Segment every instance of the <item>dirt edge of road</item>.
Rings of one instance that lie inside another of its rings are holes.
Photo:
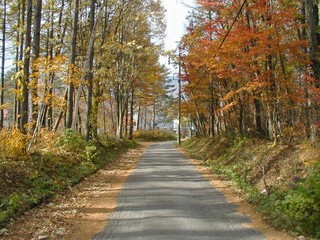
[[[93,236],[103,230],[108,225],[107,216],[115,210],[116,206],[116,198],[123,185],[145,150],[151,143],[140,143],[139,147],[130,150],[108,165],[94,174],[88,177],[83,181],[61,195],[54,198],[47,203],[41,205],[27,212],[19,218],[13,221],[3,230],[4,234],[0,238],[2,240],[65,240],[85,240],[92,239]]]
[[[247,227],[252,228],[261,232],[265,235],[267,240],[293,240],[298,239],[288,234],[288,233],[276,230],[264,221],[262,216],[254,209],[254,207],[249,204],[238,194],[232,188],[229,182],[224,180],[219,176],[211,172],[201,161],[194,159],[183,149],[179,147],[179,149],[189,160],[192,164],[196,166],[197,171],[203,175],[210,183],[211,185],[219,191],[224,194],[228,202],[237,206],[237,214],[243,215],[249,217],[251,221],[251,223],[244,225]]]

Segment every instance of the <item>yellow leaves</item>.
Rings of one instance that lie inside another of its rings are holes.
[[[61,55],[58,55],[51,59],[50,57],[40,57],[34,61],[33,62],[32,64],[33,68],[38,69],[38,71],[42,74],[48,74],[58,72],[65,72],[67,69],[67,63],[68,59],[66,55]]]
[[[21,88],[19,89],[12,89],[11,92],[16,95],[18,100],[22,100],[22,89]]]
[[[85,74],[81,68],[82,67],[80,67],[76,65],[69,64],[68,66],[67,64],[68,69],[67,78],[64,79],[64,81],[66,84],[70,84],[71,82],[74,86],[78,86],[82,83],[82,79]]]
[[[5,103],[2,105],[0,105],[0,109],[3,109],[1,110],[6,109],[7,109],[11,107],[13,105],[10,103]]]
[[[135,46],[136,45],[136,41],[134,40],[130,42],[127,42],[126,45],[128,46]]]
[[[14,160],[26,160],[27,156],[25,150],[26,144],[30,136],[26,135],[22,133],[17,129],[13,129],[9,131],[8,131],[4,129],[0,132],[0,147],[1,151],[0,154],[0,159],[5,159],[5,160],[9,159]]]
[[[19,82],[17,83],[20,84],[20,79],[22,79],[24,75],[23,70],[21,70],[17,72],[12,76],[12,80]]]

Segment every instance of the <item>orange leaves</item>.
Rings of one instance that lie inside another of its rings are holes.
[[[226,35],[238,12],[243,1],[230,1],[224,0],[216,1],[197,0],[199,11],[192,17],[192,30],[183,37],[182,44],[185,53],[182,60],[188,74],[185,82],[184,93],[197,104],[198,111],[207,110],[210,98],[210,90],[216,104],[215,108],[217,112],[233,110],[237,111],[239,102],[243,106],[247,106],[246,113],[254,111],[255,107],[251,99],[259,99],[263,104],[279,104],[285,112],[287,106],[295,104],[299,106],[305,98],[302,88],[306,86],[305,79],[301,80],[302,73],[310,63],[306,50],[309,44],[300,36],[305,26],[298,18],[300,14],[299,7],[302,1],[294,0],[290,1],[284,0],[275,1],[259,0],[248,0],[228,35]],[[308,90],[312,96],[320,101],[320,91],[310,84]],[[222,42],[222,47],[218,48]]]
[[[255,93],[259,90],[263,90],[266,87],[270,86],[272,84],[269,82],[250,82],[246,84],[246,86],[240,88],[235,91],[231,91],[226,94],[221,100],[226,102],[227,101],[232,98],[237,94],[241,93],[242,92]]]
[[[216,112],[221,112],[230,111],[232,108],[233,107],[239,103],[237,101],[233,101],[228,104],[218,109]]]

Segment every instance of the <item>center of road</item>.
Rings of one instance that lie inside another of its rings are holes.
[[[135,239],[148,240],[173,240],[177,239],[204,240],[232,240],[236,239],[251,240],[260,240],[265,239],[262,233],[250,228],[244,227],[245,224],[250,222],[249,218],[236,213],[236,206],[227,202],[223,194],[213,188],[206,178],[204,178],[180,151],[175,147],[173,142],[155,143],[149,147],[143,155],[136,168],[128,178],[123,188],[117,198],[117,210],[108,216],[109,223],[105,230],[95,235],[93,239],[96,240],[110,239],[117,240],[131,240]]]

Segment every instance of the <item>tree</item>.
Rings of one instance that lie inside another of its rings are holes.
[[[19,122],[19,127],[22,132],[26,132],[26,124],[28,123],[29,111],[29,92],[28,85],[29,85],[30,69],[31,39],[32,31],[31,33],[32,21],[32,0],[27,0],[26,3],[26,21],[25,38],[24,55],[23,74],[21,87],[22,89],[21,113],[20,124]]]
[[[6,54],[5,56],[6,50],[6,44],[5,46],[6,40],[6,25],[7,15],[6,17],[7,11],[7,4],[6,0],[4,0],[3,3],[3,16],[2,21],[3,19],[2,26],[2,43],[1,54],[2,52],[1,59],[1,76],[0,95],[0,130],[3,128],[4,124],[4,112],[3,108],[4,102],[4,92],[5,72],[5,60]]]
[[[252,132],[261,136],[277,139],[287,129],[302,123],[307,124],[307,120],[301,114],[301,102],[308,100],[296,96],[304,96],[301,86],[306,86],[308,79],[300,79],[307,71],[308,57],[303,50],[306,46],[306,41],[300,37],[298,29],[303,29],[303,23],[297,19],[299,15],[300,1],[289,1],[270,2],[260,1],[233,2],[223,1],[203,1],[198,4],[198,10],[190,18],[190,25],[187,33],[182,40],[183,54],[180,58],[184,67],[184,91],[187,96],[189,107],[194,109],[193,120],[199,135],[216,133],[223,134],[227,132],[241,133]],[[208,11],[215,14],[207,15]]]
[[[74,84],[73,79],[75,74],[76,58],[77,37],[78,27],[78,23],[79,17],[78,19],[79,11],[79,0],[74,0],[73,10],[72,31],[72,36],[70,58],[70,66],[68,80],[67,102],[66,118],[66,122],[65,124],[66,128],[71,128],[72,124],[73,118],[74,96]]]

